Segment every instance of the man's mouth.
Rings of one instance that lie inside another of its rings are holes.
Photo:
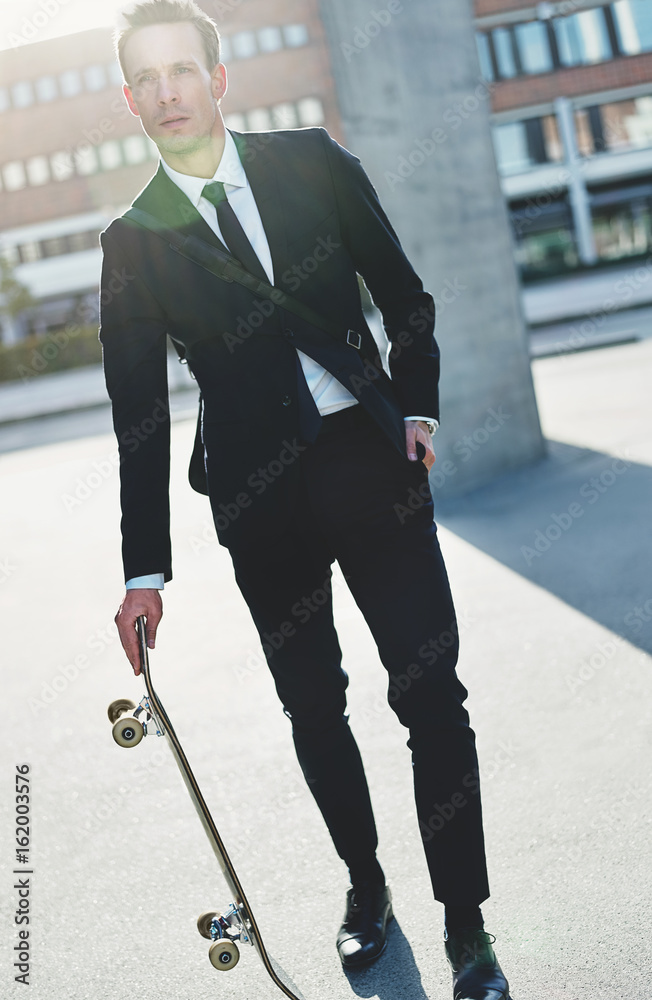
[[[181,125],[187,120],[188,120],[188,116],[175,115],[177,116],[171,116],[165,119],[158,124],[161,126],[168,127],[168,128]]]

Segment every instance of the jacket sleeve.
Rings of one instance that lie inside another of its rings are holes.
[[[362,276],[374,302],[381,312],[386,333],[392,347],[389,360],[392,379],[403,415],[424,413],[439,420],[439,401],[438,388],[440,368],[439,348],[434,337],[435,309],[433,297],[424,291],[422,283],[406,256],[374,189],[358,158],[342,147],[323,130],[322,135],[325,143],[338,204],[343,239],[357,271]]]
[[[170,425],[167,374],[166,318],[161,308],[139,274],[121,243],[114,224],[100,237],[104,255],[101,282],[100,330],[105,378],[112,404],[113,420],[120,457],[122,551],[125,579],[163,572],[165,581],[172,578],[169,503]]]

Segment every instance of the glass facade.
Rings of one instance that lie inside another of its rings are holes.
[[[579,153],[586,157],[605,152],[623,152],[652,147],[652,95],[634,99],[607,104],[577,111],[575,116]]]
[[[526,171],[538,165],[559,162],[563,159],[563,148],[555,116],[549,115],[493,127],[494,145],[499,172],[504,175],[514,174]]]
[[[619,0],[612,4],[620,48],[623,53],[633,55],[643,52],[652,51],[652,3],[648,0]]]
[[[527,74],[537,74],[551,71],[554,65],[549,40],[546,22],[534,21],[528,23],[517,25],[514,30],[515,38],[521,63],[522,71]]]
[[[614,54],[612,48],[603,9],[594,9],[563,18],[554,19],[554,29],[557,43],[560,65],[567,66],[596,63],[612,58]]]
[[[489,81],[511,79],[521,75],[547,73],[559,68],[594,64],[615,58],[652,51],[652,0],[618,0],[612,3],[542,20],[533,20],[477,33],[478,54],[483,77]]]

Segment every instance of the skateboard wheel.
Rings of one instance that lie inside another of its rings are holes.
[[[215,911],[205,911],[197,918],[197,928],[201,936],[211,941],[211,934],[210,929],[212,921],[219,914]]]
[[[128,717],[119,719],[114,725],[112,732],[115,742],[120,746],[129,748],[137,745],[142,740],[144,733],[142,724],[136,719]]]
[[[119,699],[112,702],[109,706],[107,712],[109,720],[113,725],[124,713],[134,710],[136,706],[134,702],[129,699]]]
[[[240,955],[237,946],[234,942],[225,940],[220,940],[213,942],[209,949],[209,958],[213,966],[220,971],[226,971],[235,967],[239,960]]]

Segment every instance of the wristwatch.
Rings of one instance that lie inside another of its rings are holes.
[[[431,437],[434,435],[439,426],[439,422],[435,420],[427,420],[423,422],[425,422],[428,428]]]

